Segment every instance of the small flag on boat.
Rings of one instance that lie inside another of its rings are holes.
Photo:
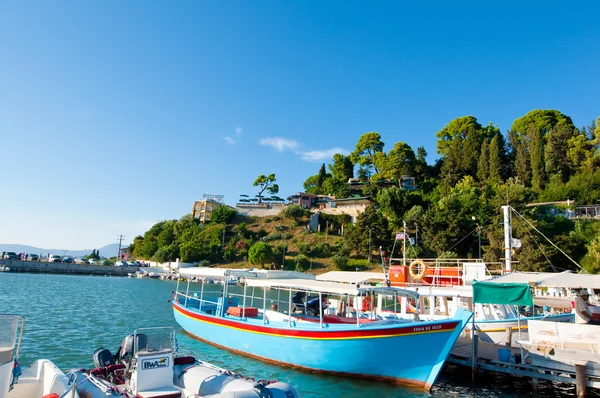
[[[398,233],[397,232],[395,240],[396,239],[397,240],[404,240],[405,238],[405,233]]]

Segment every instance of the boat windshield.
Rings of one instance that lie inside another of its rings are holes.
[[[18,315],[14,315],[0,314],[0,365],[2,365],[11,362],[13,359],[16,343],[19,321],[23,318]]]
[[[136,354],[139,352],[143,354],[146,353],[164,351],[173,351],[174,331],[173,327],[155,327],[153,328],[142,328],[134,330],[135,347],[134,349]]]

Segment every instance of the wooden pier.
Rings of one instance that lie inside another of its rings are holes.
[[[447,361],[459,365],[473,368],[473,377],[475,378],[478,372],[487,371],[503,373],[527,378],[531,380],[533,392],[537,391],[539,379],[576,385],[577,397],[585,397],[586,387],[600,389],[600,370],[597,363],[590,362],[585,359],[574,355],[572,359],[560,362],[552,359],[543,352],[530,352],[519,347],[503,346],[477,340],[475,359],[473,362],[473,343],[470,337],[460,337],[456,343]],[[510,358],[508,362],[500,360],[499,349],[510,349]]]

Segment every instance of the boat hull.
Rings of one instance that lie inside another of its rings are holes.
[[[392,321],[384,321],[358,328],[354,325],[325,325],[321,329],[318,323],[297,325],[294,321],[291,326],[282,322],[267,324],[261,319],[247,319],[243,321],[231,318],[222,318],[198,312],[174,302],[173,306],[175,319],[188,333],[212,344],[246,355],[281,364],[321,372],[351,375],[364,378],[389,380],[406,385],[429,390],[437,377],[453,345],[472,314],[465,312],[455,319],[401,325]]]

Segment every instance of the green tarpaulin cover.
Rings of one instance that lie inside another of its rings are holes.
[[[521,283],[503,283],[481,282],[473,282],[473,303],[479,303],[500,304],[533,306],[533,299],[529,285]]]

